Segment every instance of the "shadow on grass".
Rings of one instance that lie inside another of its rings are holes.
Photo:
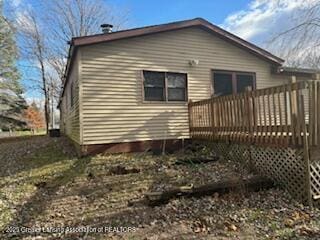
[[[23,204],[14,206],[16,212],[13,218],[7,226],[32,226],[33,221],[47,209],[60,187],[65,186],[84,173],[87,166],[90,162],[92,158],[76,158],[71,146],[64,140],[66,139],[50,139],[47,146],[37,150],[35,153],[21,161],[26,162],[26,164],[16,172],[16,175],[8,176],[2,179],[2,187],[12,188],[14,186],[22,186],[26,184],[36,189],[35,192],[26,193],[26,195],[32,194],[31,197],[18,200]],[[22,195],[21,191],[15,190],[14,194]],[[8,239],[4,232],[4,238],[1,238],[1,231],[0,233],[0,239]],[[43,139],[47,141],[48,139]]]
[[[59,226],[80,227],[80,226],[103,227],[131,227],[142,228],[146,227],[149,233],[155,227],[153,223],[156,220],[160,222],[168,222],[165,216],[171,214],[171,208],[167,208],[154,209],[139,201],[143,199],[145,192],[154,191],[159,186],[165,184],[180,184],[188,182],[188,174],[183,174],[178,178],[174,175],[176,166],[174,165],[175,159],[170,160],[168,156],[153,156],[148,154],[126,155],[119,155],[105,156],[101,158],[96,158],[74,159],[71,166],[46,182],[45,186],[38,188],[36,193],[22,206],[19,208],[15,219],[11,221],[10,226],[23,226],[34,227],[35,222],[42,225]],[[138,168],[142,171],[138,173],[132,173],[123,175],[111,174],[109,170],[113,167],[120,165],[129,168]],[[85,233],[79,233],[75,234],[64,234],[63,239],[77,239],[85,236]],[[101,237],[107,237],[106,233],[101,234],[96,234],[92,233],[88,239],[93,239]],[[48,234],[39,234],[46,239],[58,239]],[[178,221],[188,219],[188,215],[186,215]],[[68,186],[63,190],[62,186]],[[128,235],[125,239],[131,239]],[[192,166],[184,169],[189,170]],[[26,234],[22,236],[31,236]]]
[[[69,159],[76,155],[71,152],[74,152],[73,147],[70,143],[67,143],[67,140],[63,138],[52,139],[47,136],[35,136],[33,137],[29,137],[23,141],[18,141],[7,143],[0,145],[0,164],[2,165],[2,169],[0,171],[0,184],[1,182],[1,178],[6,177],[15,177],[22,174],[25,174],[29,171],[43,167],[43,166]],[[66,152],[64,149],[72,149]]]
[[[40,137],[47,136],[44,134],[40,134],[38,135],[33,135],[19,136],[7,137],[1,138],[0,136],[0,144],[5,143],[15,142],[22,141],[31,140],[29,139]]]
[[[36,191],[31,198],[28,199],[23,205],[18,208],[14,219],[6,226],[24,226],[35,227],[33,224],[35,219],[46,210],[50,203],[54,198],[58,189],[63,186],[65,186],[70,183],[76,178],[84,174],[85,170],[87,166],[90,162],[92,158],[79,158],[81,159],[76,159],[74,163],[66,170],[62,172],[57,177],[53,178],[46,182],[44,186],[38,186]]]
[[[144,194],[160,184],[162,184],[172,178],[164,172],[159,173],[158,170],[168,158],[165,158],[160,161],[156,161],[155,166],[144,166],[139,173],[133,173],[125,175],[110,175],[104,165],[109,167],[120,164],[115,162],[111,163],[107,161],[99,166],[100,164],[91,163],[91,167],[98,169],[100,174],[95,173],[95,178],[90,181],[92,182],[76,189],[78,194],[83,196],[86,200],[86,213],[82,219],[79,215],[67,226],[76,228],[82,226],[89,226],[93,228],[99,228],[112,227],[116,228],[123,227],[132,227],[139,228],[142,226],[151,226],[154,220],[162,220],[158,212],[156,215],[153,209],[145,204],[144,199]],[[87,236],[92,238],[87,239],[103,238],[108,239],[108,233],[91,233]],[[69,237],[75,237],[80,238],[85,236],[85,233],[78,233],[74,235],[70,234],[64,234],[65,239],[69,239]],[[132,238],[127,235],[122,239],[141,239],[141,235],[137,238]],[[132,161],[127,164],[131,167],[136,166]],[[47,239],[54,239],[47,235]],[[68,208],[67,203],[65,208]],[[124,165],[126,162],[122,162]]]
[[[0,194],[2,189],[8,188],[15,189],[19,186],[27,184],[32,185],[40,181],[45,181],[52,178],[60,171],[67,167],[72,162],[76,155],[72,145],[64,138],[54,139],[44,136],[34,136],[24,143],[23,147],[29,147],[29,154],[24,154],[26,155],[16,157],[16,151],[19,151],[20,145],[10,144],[5,146],[5,153],[0,158],[0,164],[2,165],[2,169],[0,169]],[[6,164],[7,161],[11,164]]]
[[[36,185],[44,181],[51,181],[51,179],[56,178],[56,175],[62,171],[76,159],[76,154],[74,148],[66,139],[62,138],[54,139],[46,137],[42,137],[41,141],[47,141],[47,143],[43,146],[24,158],[17,158],[7,167],[6,171],[0,171],[0,189],[9,187],[10,188],[15,187],[20,185],[29,184]],[[30,144],[35,144],[34,142],[30,142]]]

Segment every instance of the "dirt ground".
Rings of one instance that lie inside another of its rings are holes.
[[[148,206],[142,202],[144,194],[151,191],[160,191],[179,186],[197,186],[210,182],[225,179],[237,179],[244,175],[249,175],[239,164],[227,162],[222,159],[203,164],[196,164],[192,162],[185,164],[175,164],[182,160],[198,157],[210,158],[215,156],[210,150],[199,145],[197,151],[187,151],[165,155],[156,155],[149,153],[102,155],[78,159],[75,155],[71,145],[64,138],[48,138],[46,135],[0,142],[0,239],[143,239],[147,240],[166,239],[320,239],[320,210],[310,209],[294,201],[284,190],[277,188],[256,192],[239,191],[223,195],[215,194],[199,198],[180,198],[171,200],[168,204],[154,207]]]

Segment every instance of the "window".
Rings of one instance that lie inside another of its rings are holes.
[[[213,81],[214,95],[217,96],[221,96],[239,93],[244,92],[247,87],[252,87],[253,90],[255,87],[255,73],[238,72],[224,71],[214,71],[213,74]]]
[[[143,71],[144,83],[144,100],[147,101],[187,101],[187,74],[182,73],[164,72],[147,71]]]
[[[237,91],[236,92],[238,93],[243,92],[245,91],[247,87],[251,87],[253,90],[254,86],[254,75],[238,74],[236,74]]]
[[[168,101],[186,101],[186,74],[176,73],[167,73],[168,97]]]
[[[144,71],[144,84],[145,100],[152,101],[164,101],[165,99],[165,73],[158,72]]]
[[[233,93],[232,79],[232,75],[228,73],[214,73],[214,92],[216,96],[228,95]]]

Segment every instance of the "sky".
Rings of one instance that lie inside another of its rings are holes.
[[[219,24],[223,23],[228,15],[246,8],[250,2],[249,0],[197,0],[199,1],[191,0],[163,0],[159,1],[139,0],[134,1],[132,0],[111,0],[107,2],[117,6],[121,6],[128,9],[130,13],[130,20],[132,25],[137,26],[142,26],[165,23],[167,22],[201,17],[206,19],[214,23]]]
[[[110,0],[106,2],[118,8],[129,9],[129,26],[136,27],[144,26],[194,18],[201,17],[235,34],[260,46],[264,46],[271,35],[290,27],[290,19],[298,9],[320,0],[196,0],[166,0],[158,1],[138,0],[134,1],[130,0]]]
[[[290,27],[290,17],[300,8],[307,6],[317,0],[163,0],[159,1],[145,0],[105,0],[107,4],[118,10],[128,11],[128,19],[127,28],[138,27],[194,18],[199,17],[203,18],[237,35],[262,47],[266,47],[271,35]],[[13,7],[18,9],[26,3],[36,7],[40,0],[8,0]],[[29,89],[26,93],[27,98],[39,98],[39,93]],[[49,2],[54,0],[45,0]],[[23,71],[27,70],[21,67]],[[24,63],[19,64],[24,66]]]

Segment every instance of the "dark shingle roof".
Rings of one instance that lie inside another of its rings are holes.
[[[81,37],[76,37],[71,40],[70,44],[70,48],[68,60],[65,73],[65,79],[64,84],[61,96],[63,96],[64,89],[68,79],[69,69],[72,64],[74,54],[76,49],[82,46],[101,43],[130,38],[144,36],[152,34],[182,29],[192,27],[197,27],[201,28],[218,37],[255,55],[277,66],[281,66],[284,60],[257,46],[227,31],[201,18],[197,18],[193,19],[163,24],[131,29],[109,33],[105,33]]]

